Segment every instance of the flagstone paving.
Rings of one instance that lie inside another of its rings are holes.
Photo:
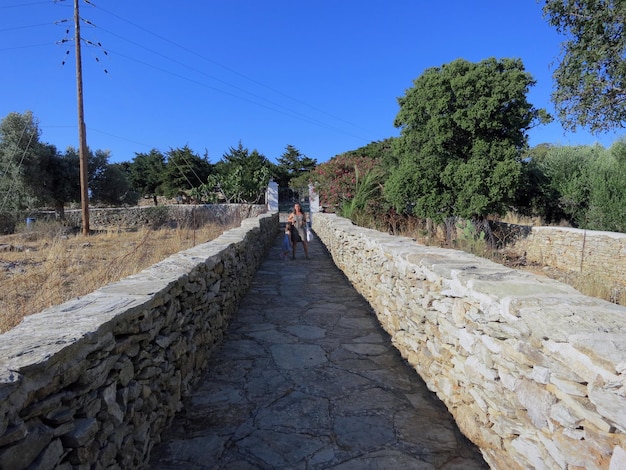
[[[316,239],[309,245],[312,260],[306,260],[300,245],[296,260],[280,260],[281,235],[262,264],[228,329],[223,345],[213,355],[202,380],[152,452],[149,469],[332,469],[341,470],[382,469],[428,469],[467,470],[488,468],[477,449],[461,434],[445,407],[393,347],[387,334],[379,325],[372,310],[335,265],[323,245]]]

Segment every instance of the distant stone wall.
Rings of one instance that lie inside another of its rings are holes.
[[[63,468],[126,469],[143,467],[147,464],[152,447],[181,405],[181,400],[197,381],[213,350],[220,342],[230,318],[279,230],[278,213],[244,220],[240,227],[226,232],[215,240],[178,253],[143,271],[87,295],[27,317],[15,328],[0,336],[0,469],[42,469]]]
[[[515,250],[520,253],[525,253],[527,261],[554,267],[560,270],[594,274],[611,283],[626,286],[626,234],[610,232],[592,231],[561,227],[532,227],[527,236],[519,239],[515,245]]]
[[[626,469],[626,308],[582,295],[570,287],[550,279],[510,269],[463,252],[419,245],[412,240],[354,226],[350,221],[331,214],[315,214],[313,228],[330,252],[336,264],[372,306],[395,346],[449,409],[462,432],[480,448],[486,461],[495,469]]]
[[[218,223],[227,224],[250,217],[255,217],[262,213],[266,212],[265,205],[237,204],[220,204],[182,205],[167,205],[117,208],[89,208],[89,224],[91,230],[116,229],[135,229],[143,227],[159,227],[163,226],[180,227],[198,227],[208,223]],[[78,227],[82,226],[82,210],[67,210],[65,214],[65,221],[68,226]],[[57,216],[54,212],[36,212],[28,215],[36,221],[53,219]]]

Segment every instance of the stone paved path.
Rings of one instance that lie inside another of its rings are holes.
[[[277,237],[274,246],[258,271],[250,291],[244,298],[238,313],[231,323],[224,343],[212,358],[204,378],[163,437],[163,442],[153,449],[149,469],[419,469],[471,470],[488,468],[477,451],[461,434],[446,409],[426,387],[424,383],[393,347],[388,336],[378,324],[371,309],[334,264],[322,244],[316,239],[310,245],[311,260],[305,260],[301,245],[296,260],[280,260],[281,237]]]

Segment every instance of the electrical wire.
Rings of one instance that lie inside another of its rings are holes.
[[[41,24],[28,25],[20,26],[16,26],[8,28],[4,28],[0,29],[0,32],[14,31],[17,30],[26,29],[37,28],[45,26],[49,26],[52,24],[50,23],[39,23]]]
[[[20,7],[30,6],[46,4],[49,4],[49,1],[40,1],[38,2],[24,3],[20,4],[6,5],[2,5],[1,4],[0,9],[4,9]]]
[[[203,60],[218,66],[223,69],[271,91],[287,98],[293,101],[306,106],[314,110],[322,113],[337,120],[342,121],[354,127],[369,132],[369,130],[363,128],[351,122],[339,117],[333,115],[323,110],[296,98],[290,96],[281,91],[271,87],[263,83],[237,71],[204,56],[159,34],[153,32],[131,21],[101,7],[98,7],[98,9],[127,23],[157,38],[191,54]]]
[[[221,93],[250,103],[269,110],[316,125],[323,128],[330,130],[362,140],[368,140],[360,136],[342,130],[325,123],[295,112],[289,111],[286,107],[287,112],[282,110],[236,94],[210,85],[206,83],[194,79],[151,64],[131,57],[114,50],[109,50],[110,53],[115,55],[151,68],[172,76]]]
[[[199,81],[163,68],[115,51],[108,51],[115,55],[173,76],[178,78],[255,105],[320,127],[364,141],[369,140],[344,129],[341,129],[302,113],[280,103],[275,102],[239,86],[206,73],[177,59],[174,59],[143,45],[100,27],[97,28],[156,55],[233,89],[239,93],[237,93],[213,86],[204,81]],[[348,121],[335,116],[307,103],[266,85],[244,74],[225,66],[163,36],[153,32],[119,15],[85,0],[90,5],[109,15],[129,24],[134,27],[193,55],[205,61],[216,65],[225,70],[293,101],[355,127],[360,127]],[[0,51],[5,50],[18,49],[26,47],[39,47],[44,45],[31,45],[0,49]],[[38,5],[49,2],[34,2],[27,4],[14,6]],[[30,25],[22,28],[38,27],[43,25]],[[91,26],[96,27],[92,22],[86,22]],[[101,46],[99,42],[90,45]]]

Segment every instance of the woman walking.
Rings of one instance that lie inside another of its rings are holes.
[[[300,203],[295,203],[293,210],[289,215],[288,222],[292,224],[291,236],[292,244],[292,259],[295,259],[297,243],[301,242],[304,248],[306,259],[310,259],[308,252],[308,245],[306,237],[306,214],[302,211]]]

